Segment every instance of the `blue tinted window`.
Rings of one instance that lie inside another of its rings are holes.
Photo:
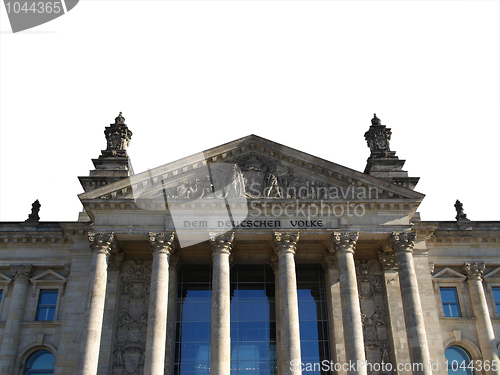
[[[460,317],[461,315],[456,288],[452,287],[441,287],[440,290],[444,313],[445,317]]]
[[[323,270],[317,265],[297,265],[297,279],[301,348],[301,359],[305,367],[308,362],[318,368],[317,364],[325,360],[330,362],[330,356],[326,300],[325,291],[325,284]],[[330,374],[330,372],[325,372],[318,369],[317,371],[308,371],[307,374]]]
[[[45,350],[41,350],[33,354],[29,359],[26,365],[24,374],[31,375],[31,374],[46,375],[50,375],[54,373],[54,368],[55,358],[50,352]]]
[[[58,292],[57,290],[40,290],[39,298],[36,316],[36,321],[50,321],[54,320],[54,316],[57,302]]]
[[[205,266],[183,266],[179,273],[177,308],[176,341],[174,371],[175,375],[209,375],[210,361],[211,319],[211,280],[210,265]]]
[[[463,348],[456,346],[452,346],[445,350],[445,355],[448,367],[448,375],[473,375],[471,360],[470,356]]]
[[[495,304],[497,313],[500,317],[500,287],[494,287],[492,288]]]
[[[243,265],[232,268],[231,273],[231,374],[260,375],[273,375],[277,373],[276,350],[276,331],[274,301],[275,294],[274,285],[274,274],[269,266],[261,265]]]
[[[3,295],[3,290],[0,289],[0,303],[1,303]]]

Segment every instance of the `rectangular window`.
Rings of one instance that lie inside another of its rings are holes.
[[[58,294],[58,290],[40,290],[36,318],[37,321],[50,321],[54,320],[55,311],[56,307]]]
[[[457,292],[455,287],[441,287],[440,290],[441,298],[445,317],[461,317],[460,307],[459,305]]]
[[[498,314],[500,317],[500,287],[493,287],[492,290],[496,308]]]

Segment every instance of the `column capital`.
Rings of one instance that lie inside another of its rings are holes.
[[[321,264],[322,266],[325,271],[332,268],[337,268],[338,266],[337,257],[333,254],[329,252],[324,252],[323,259],[322,257]]]
[[[402,251],[407,252],[413,252],[414,241],[416,237],[416,232],[392,232],[391,237],[390,243],[390,247],[397,253]]]
[[[13,265],[9,267],[13,275],[14,281],[29,280],[32,274],[34,268],[30,265]]]
[[[331,240],[331,244],[335,253],[347,252],[354,253],[357,241],[359,237],[359,232],[333,232]]]
[[[378,258],[384,270],[397,270],[397,260],[394,252],[379,252],[378,254]]]
[[[102,232],[95,233],[89,230],[88,234],[88,238],[90,243],[91,251],[94,253],[101,253],[109,255],[112,249],[116,247],[116,243],[113,232],[104,233]]]
[[[149,240],[151,249],[153,254],[157,254],[158,253],[170,255],[174,250],[175,246],[174,242],[175,236],[175,232],[161,232],[157,233],[149,232]]]
[[[233,247],[234,237],[234,232],[230,232],[220,233],[214,232],[209,234],[210,247],[213,253],[221,252],[230,255],[232,251]]]
[[[289,252],[295,254],[297,247],[297,243],[300,237],[299,232],[274,232],[274,247],[276,254],[280,254],[284,252]]]
[[[473,262],[469,263],[465,263],[463,267],[464,271],[465,271],[468,278],[468,280],[482,280],[483,273],[485,269],[485,263]]]

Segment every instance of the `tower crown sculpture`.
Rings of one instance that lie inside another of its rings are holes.
[[[105,128],[104,134],[105,134],[107,142],[107,149],[102,151],[102,157],[127,157],[127,153],[126,151],[129,144],[132,136],[132,132],[130,131],[125,123],[125,119],[122,115],[122,111],[115,119],[115,123]]]
[[[364,135],[371,152],[370,159],[374,158],[379,159],[393,158],[397,159],[396,152],[390,150],[390,146],[389,142],[392,134],[391,129],[385,127],[387,126],[381,124],[381,120],[375,114],[371,121],[371,125],[368,131]]]

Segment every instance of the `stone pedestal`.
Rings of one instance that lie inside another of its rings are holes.
[[[96,375],[97,373],[103,318],[105,301],[107,277],[107,265],[108,257],[115,244],[113,233],[97,233],[89,232],[89,239],[92,252],[92,264],[90,272],[89,294],[85,311],[81,345],[77,371],[78,375]]]
[[[210,373],[214,375],[230,375],[231,369],[231,351],[230,328],[230,266],[229,257],[233,247],[234,233],[228,232],[220,235],[216,234],[210,234],[210,245],[212,253],[213,266],[212,297],[212,312]]]
[[[499,375],[500,371],[499,367],[500,363],[496,345],[496,341],[494,332],[483,287],[482,278],[485,267],[485,263],[467,263],[463,266],[468,278],[467,281],[471,297],[474,315],[476,318],[476,328],[479,340],[480,347],[483,357],[485,372],[488,375]],[[496,366],[491,365],[496,362]]]
[[[391,240],[391,246],[396,255],[405,322],[410,358],[413,364],[421,364],[421,366],[413,366],[413,374],[417,375],[431,375],[430,358],[419,291],[413,260],[413,248],[416,235],[414,232],[393,232]]]
[[[0,366],[1,374],[10,375],[14,375],[14,366],[17,354],[19,344],[21,329],[21,322],[23,319],[26,302],[26,298],[28,290],[29,279],[33,268],[29,265],[18,265],[10,267],[14,280],[14,285],[11,294],[11,299],[4,331],[2,337],[0,352]]]
[[[274,245],[275,251],[278,256],[279,280],[279,291],[280,299],[279,306],[280,310],[277,312],[280,316],[281,358],[278,358],[283,375],[301,374],[301,370],[294,370],[301,362],[300,337],[297,288],[294,256],[299,238],[299,233],[274,233]],[[293,360],[296,366],[290,366]]]
[[[164,375],[167,315],[168,301],[169,263],[170,255],[174,248],[174,232],[166,233],[149,233],[149,238],[151,247],[153,254],[153,258],[149,304],[145,354],[144,373],[150,375]]]
[[[342,309],[342,318],[343,322],[346,359],[348,364],[355,363],[354,370],[350,369],[349,374],[354,375],[366,375],[367,371],[365,363],[366,362],[361,315],[354,258],[354,253],[356,242],[358,238],[358,233],[345,233],[335,232],[332,237],[332,248],[337,257],[339,272],[339,279]]]

